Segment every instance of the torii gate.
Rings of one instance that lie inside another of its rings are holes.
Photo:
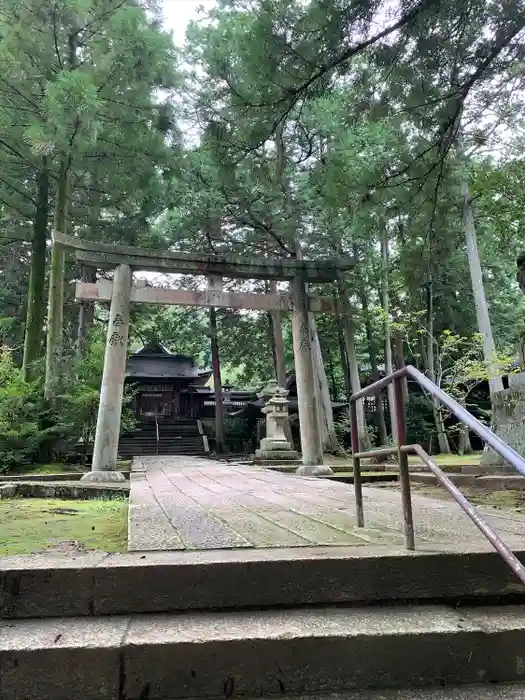
[[[332,282],[340,279],[341,274],[353,268],[355,261],[347,259],[300,260],[292,259],[256,259],[233,255],[209,255],[156,250],[86,241],[53,231],[53,244],[72,252],[80,263],[99,268],[115,268],[114,282],[102,280],[95,284],[77,283],[76,295],[77,300],[110,301],[110,312],[92,465],[92,471],[82,478],[88,481],[119,481],[125,478],[116,470],[129,329],[130,303],[140,303],[239,308],[272,311],[292,310],[292,330],[302,452],[303,473],[309,473],[309,468],[324,464],[317,411],[314,368],[310,339],[309,312],[335,312],[334,299],[308,296],[307,284],[313,282]],[[234,278],[290,281],[292,294],[288,295],[230,293],[216,288],[200,292],[160,289],[132,284],[132,271],[142,271],[202,275],[212,278]]]

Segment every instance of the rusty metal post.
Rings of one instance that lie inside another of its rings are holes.
[[[360,459],[357,455],[360,451],[360,445],[357,418],[357,407],[355,401],[351,401],[351,443],[353,459],[353,470],[356,508],[357,524],[358,527],[364,527],[364,518],[363,503]]]
[[[403,379],[401,376],[394,379],[394,399],[396,418],[396,440],[398,451],[398,458],[403,511],[405,542],[406,549],[411,550],[415,550],[414,530],[412,508],[409,470],[408,461],[408,454],[401,449],[406,443],[406,433],[405,410],[403,391]]]

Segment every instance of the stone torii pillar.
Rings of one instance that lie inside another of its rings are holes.
[[[120,264],[115,271],[106,346],[97,423],[91,472],[83,476],[82,481],[94,482],[125,481],[124,476],[116,470],[124,385],[124,380],[129,330],[131,288],[132,282],[132,270],[128,264]]]
[[[303,465],[296,470],[298,474],[315,476],[321,474],[333,473],[331,468],[323,466],[323,455],[318,416],[318,409],[315,388],[315,376],[310,335],[308,300],[305,281],[303,275],[297,275],[292,282],[293,305],[292,318],[292,329],[300,430],[302,458]]]

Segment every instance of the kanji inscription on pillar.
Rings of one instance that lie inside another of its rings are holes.
[[[122,334],[120,334],[116,331],[114,331],[109,338],[109,345],[113,347],[118,346],[123,346],[124,344],[124,338]]]
[[[124,325],[124,319],[122,315],[123,314],[117,313],[113,321],[112,326],[115,327],[120,327]]]
[[[300,328],[300,350],[308,350],[311,348],[310,339],[310,334],[308,325],[302,324]]]

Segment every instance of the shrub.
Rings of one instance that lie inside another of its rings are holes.
[[[41,417],[44,413],[42,384],[41,380],[28,382],[24,381],[21,370],[14,364],[11,350],[3,346],[0,350],[0,472],[4,473],[17,466],[34,461],[38,453],[41,444],[46,439],[47,431],[41,427]]]
[[[52,406],[46,406],[43,396],[43,376],[33,381],[25,381],[21,371],[14,363],[11,349],[4,347],[0,349],[0,471],[5,473],[14,468],[39,461],[60,461],[67,457],[76,458],[85,453],[85,447],[93,440],[96,426],[104,351],[103,337],[99,334],[90,340],[81,359],[71,364],[69,375],[71,379],[67,391],[63,391]],[[126,391],[122,419],[122,430],[133,429],[134,419],[128,406],[133,396],[133,391]]]
[[[427,450],[432,444],[436,431],[430,401],[424,396],[411,394],[406,408],[406,419],[407,443],[412,444],[421,444]]]

